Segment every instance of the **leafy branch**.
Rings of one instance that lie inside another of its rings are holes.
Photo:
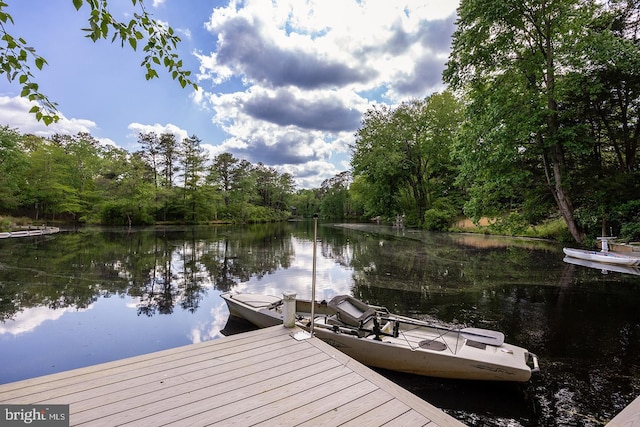
[[[7,32],[5,27],[6,23],[14,24],[13,18],[3,10],[7,5],[4,1],[0,1],[0,74],[5,74],[10,83],[17,80],[22,86],[21,96],[37,103],[30,109],[30,113],[35,114],[38,121],[42,120],[47,125],[59,120],[57,113],[57,104],[53,102],[45,95],[39,91],[39,86],[35,81],[29,65],[30,59],[40,71],[47,62],[44,58],[38,55],[33,47],[28,46],[26,41],[22,38],[16,38]]]
[[[181,40],[172,28],[152,18],[145,8],[142,0],[131,0],[134,7],[139,7],[141,13],[134,13],[134,18],[127,22],[121,22],[115,19],[108,9],[109,0],[72,0],[75,8],[79,11],[85,3],[90,9],[88,21],[89,27],[84,29],[86,36],[95,42],[101,39],[107,39],[112,31],[111,42],[120,39],[122,48],[127,43],[135,52],[140,41],[146,41],[143,51],[147,54],[141,64],[146,69],[145,78],[148,80],[159,77],[156,67],[161,66],[167,69],[173,79],[178,81],[183,89],[188,85],[197,90],[198,86],[191,78],[191,71],[184,69],[182,60],[175,51]],[[0,0],[0,74],[4,73],[10,83],[16,81],[22,85],[21,96],[37,103],[30,110],[39,122],[41,120],[47,125],[59,120],[57,105],[40,91],[31,70],[31,64],[41,71],[47,60],[37,54],[35,48],[28,46],[24,38],[16,38],[6,31],[5,25],[14,23],[12,16],[4,10],[8,5],[5,1]]]
[[[131,0],[134,6],[138,5],[142,13],[135,13],[133,18],[128,23],[116,21],[108,9],[108,0],[73,0],[74,7],[78,10],[86,3],[90,7],[89,28],[82,29],[87,33],[86,37],[95,42],[101,39],[107,39],[111,30],[115,31],[110,41],[121,40],[121,47],[128,43],[133,50],[137,50],[138,42],[145,39],[145,32],[147,42],[142,51],[147,53],[141,65],[146,68],[146,80],[159,77],[155,66],[160,65],[165,67],[171,75],[173,79],[178,81],[183,88],[189,85],[197,90],[197,85],[190,79],[191,71],[183,69],[183,64],[175,50],[181,40],[175,33],[173,29],[152,18],[145,8],[142,0]]]

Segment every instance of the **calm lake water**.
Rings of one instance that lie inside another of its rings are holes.
[[[470,426],[602,426],[640,394],[640,276],[596,270],[563,262],[562,246],[550,242],[457,234],[438,234],[365,224],[319,224],[318,229],[316,298],[324,300],[345,292],[372,304],[387,306],[393,312],[418,318],[500,330],[505,333],[507,342],[527,348],[540,357],[542,372],[526,384],[499,384],[435,379],[381,371],[384,375]],[[128,230],[81,230],[34,238],[0,240],[0,384],[212,339],[234,332],[235,323],[228,324],[228,309],[218,294],[231,290],[280,295],[285,291],[294,291],[302,298],[310,298],[313,255],[313,222],[237,227],[211,227]]]

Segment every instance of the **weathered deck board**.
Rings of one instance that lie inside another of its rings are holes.
[[[347,400],[340,402],[339,406],[335,407],[336,402],[329,402],[335,409],[326,411],[298,425],[303,426],[311,427],[319,425],[340,425],[362,415],[371,409],[392,400],[394,397],[386,393],[379,393],[373,392],[351,401]]]
[[[0,385],[0,402],[25,404],[52,403],[70,404],[70,419],[71,425],[241,425],[397,425],[462,426],[458,421],[316,338],[300,341],[292,339],[293,330],[277,326],[233,336],[13,383]]]
[[[607,424],[606,427],[640,427],[640,397],[638,397],[633,401]]]

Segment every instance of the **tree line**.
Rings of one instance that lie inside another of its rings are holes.
[[[377,107],[367,112],[355,139],[353,160],[354,192],[372,216],[386,212],[405,213],[410,223],[446,230],[457,213],[476,219],[483,217],[497,218],[496,226],[516,232],[553,218],[561,218],[571,239],[582,243],[586,238],[613,233],[631,240],[640,240],[640,168],[638,160],[640,133],[640,2],[636,0],[490,0],[486,1],[462,0],[458,12],[457,28],[453,36],[452,50],[443,75],[449,91],[421,100],[405,102],[396,108]]]
[[[22,134],[5,126],[0,129],[0,205],[0,213],[27,216],[38,221],[71,221],[79,223],[97,223],[113,225],[142,225],[165,221],[185,223],[200,223],[214,221],[250,222],[280,220],[287,218],[290,214],[289,198],[294,192],[293,178],[261,163],[254,164],[238,159],[227,153],[220,154],[210,161],[198,137],[194,135],[180,141],[172,134],[141,133],[138,138],[141,150],[131,153],[115,146],[102,144],[89,134],[61,135],[45,138]]]
[[[551,209],[562,218],[574,241],[583,242],[586,236],[615,230],[636,238],[640,237],[640,183],[637,153],[640,133],[640,3],[636,0],[554,0],[502,1],[492,0],[486,2],[464,1],[460,5],[457,29],[453,36],[452,51],[444,75],[445,82],[465,97],[467,114],[455,148],[461,160],[461,181],[469,191],[470,201],[466,208],[475,214],[498,210],[519,213],[532,223],[549,214]]]

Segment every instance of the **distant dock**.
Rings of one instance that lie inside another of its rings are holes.
[[[27,237],[44,235],[57,233],[61,230],[57,227],[49,227],[44,226],[40,227],[30,227],[10,232],[0,232],[0,239],[8,238]]]
[[[0,401],[4,404],[70,404],[70,425],[155,425],[268,425],[289,426],[298,425],[321,426],[465,426],[457,420],[318,339],[314,338],[298,341],[292,337],[298,330],[275,326],[223,338],[12,383],[0,385]]]

